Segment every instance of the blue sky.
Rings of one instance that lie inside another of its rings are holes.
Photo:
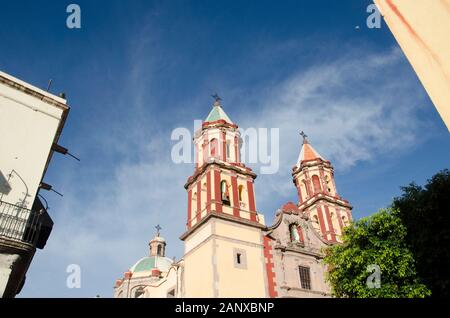
[[[257,207],[270,223],[277,208],[287,201],[295,201],[296,196],[289,172],[300,151],[299,130],[306,130],[314,147],[335,165],[338,192],[354,206],[354,218],[360,218],[388,205],[400,191],[399,187],[414,181],[420,184],[450,163],[450,144],[448,132],[408,62],[385,24],[379,29],[368,29],[365,24],[368,1],[357,0],[351,1],[139,1],[73,1],[81,6],[82,29],[73,31],[65,27],[67,1],[3,1],[0,13],[0,69],[44,89],[49,79],[53,80],[52,93],[66,92],[71,109],[61,142],[82,159],[81,164],[66,157],[55,156],[46,178],[64,197],[45,192],[55,226],[46,248],[38,252],[28,273],[22,297],[112,297],[114,281],[147,252],[147,243],[154,233],[154,225],[160,223],[168,243],[168,256],[182,257],[183,246],[178,237],[185,230],[187,197],[183,186],[194,165],[184,164],[176,165],[171,160],[171,131],[179,126],[193,129],[193,119],[205,119],[211,107],[211,94],[217,92],[222,96],[225,112],[242,127],[280,128],[280,171],[274,175],[259,175],[255,183]],[[66,267],[70,264],[80,264],[83,284],[80,289],[67,289],[66,284]]]

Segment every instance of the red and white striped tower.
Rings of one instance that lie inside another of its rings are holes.
[[[196,168],[193,175],[189,177],[185,187],[188,193],[187,230],[189,230],[210,214],[221,215],[238,219],[247,222],[259,223],[259,217],[256,210],[254,190],[254,180],[257,175],[240,161],[240,134],[237,125],[232,122],[223,109],[219,97],[215,95],[215,101],[212,109],[199,130],[195,132],[194,142],[196,161]]]
[[[263,234],[261,230],[265,228],[263,216],[257,213],[254,192],[254,181],[256,174],[241,162],[239,151],[240,134],[238,128],[225,113],[221,105],[219,96],[215,95],[213,107],[200,129],[195,133],[194,140],[197,160],[196,169],[185,185],[188,195],[187,228],[180,238],[184,243],[184,292],[187,297],[252,297],[259,298],[268,296],[265,272]]]
[[[298,206],[300,210],[307,214],[316,228],[322,235],[324,239],[333,242],[340,242],[343,228],[348,225],[352,218],[351,210],[352,208],[348,201],[343,199],[338,195],[334,179],[334,171],[330,161],[324,159],[312,146],[309,142],[306,135],[302,132],[303,142],[297,163],[292,170],[293,181],[297,189],[298,195]]]

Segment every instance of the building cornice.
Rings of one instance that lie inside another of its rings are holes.
[[[190,185],[196,181],[198,177],[204,173],[208,168],[216,166],[219,168],[230,170],[240,174],[245,175],[254,179],[258,176],[253,172],[252,172],[250,168],[246,167],[242,164],[242,166],[235,164],[231,163],[227,163],[214,159],[213,161],[208,163],[203,164],[202,166],[196,169],[193,175],[189,177],[185,185],[184,184],[185,189],[188,189]]]
[[[313,196],[302,203],[298,206],[300,210],[304,210],[315,204],[319,201],[324,200],[338,205],[347,208],[351,210],[353,208],[349,203],[347,200],[342,199],[339,197],[332,196],[321,193],[318,193]]]
[[[331,294],[326,292],[318,291],[307,289],[300,288],[296,287],[292,287],[285,285],[281,286],[280,285],[280,289],[284,289],[288,291],[290,291],[290,290],[303,292],[313,294],[330,297],[332,297],[332,295]],[[298,297],[294,297],[292,298],[296,298]],[[289,298],[291,297],[286,297]]]
[[[214,121],[207,121],[202,123],[202,129],[214,128],[218,128],[222,127],[227,128],[232,128],[236,129],[239,127],[235,124],[233,124],[229,123],[222,119]]]
[[[183,242],[186,238],[187,238],[201,226],[206,223],[209,219],[214,218],[216,218],[233,222],[248,226],[249,226],[261,229],[265,229],[267,227],[266,226],[260,223],[253,221],[252,221],[224,213],[219,213],[215,211],[211,211],[208,215],[203,218],[197,223],[179,237]]]
[[[300,165],[301,166],[293,166],[292,171],[292,176],[294,176],[305,168],[315,167],[317,166],[318,167],[322,166],[327,168],[333,171],[334,169],[330,161],[321,159],[322,158],[316,158],[308,160],[303,160]]]
[[[33,89],[31,85],[30,86],[26,86],[12,79],[0,74],[0,84],[3,84],[9,87],[20,91],[26,94],[36,98],[50,105],[52,105],[61,109],[64,111],[69,109],[70,107],[64,103],[57,99],[61,99],[63,98],[57,97],[52,94],[44,92],[39,89]]]
[[[303,247],[291,247],[283,245],[279,245],[279,244],[274,246],[274,249],[279,250],[285,253],[287,252],[291,252],[297,255],[299,253],[315,257],[317,259],[322,259],[324,258],[324,254],[310,250],[308,250]]]

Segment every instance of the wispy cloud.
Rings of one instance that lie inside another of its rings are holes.
[[[244,119],[244,124],[266,127],[280,127],[284,133],[283,144],[289,143],[283,152],[284,158],[292,159],[298,154],[291,148],[298,149],[300,140],[298,133],[301,129],[309,134],[312,141],[322,153],[332,160],[339,169],[348,168],[363,160],[369,160],[394,149],[398,152],[406,149],[412,145],[419,129],[424,124],[419,117],[419,111],[425,97],[411,73],[405,67],[401,51],[394,49],[381,55],[367,55],[362,52],[359,56],[347,56],[341,57],[331,64],[313,66],[305,71],[300,70],[275,88],[269,88],[271,94],[260,102],[262,106],[258,116]],[[291,159],[291,165],[296,163]]]
[[[324,157],[330,160],[338,171],[347,172],[359,162],[378,160],[399,155],[410,149],[420,140],[419,136],[426,123],[420,114],[426,97],[418,82],[413,76],[400,50],[395,48],[381,53],[370,53],[358,50],[336,57],[335,61],[330,63],[319,63],[306,69],[294,70],[291,76],[277,85],[268,88],[262,99],[259,99],[258,112],[243,112],[238,120],[242,127],[280,127],[280,170],[277,175],[261,176],[257,186],[257,194],[260,199],[260,207],[270,206],[273,192],[283,197],[288,193],[293,193],[290,172],[297,159],[301,144],[299,133],[301,129],[307,133],[312,144]]]

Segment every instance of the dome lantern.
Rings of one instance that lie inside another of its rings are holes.
[[[149,243],[149,253],[150,257],[154,256],[165,257],[165,250],[166,244],[165,239],[160,236],[160,231],[162,228],[158,225],[154,227],[156,228],[157,232],[155,236]]]

